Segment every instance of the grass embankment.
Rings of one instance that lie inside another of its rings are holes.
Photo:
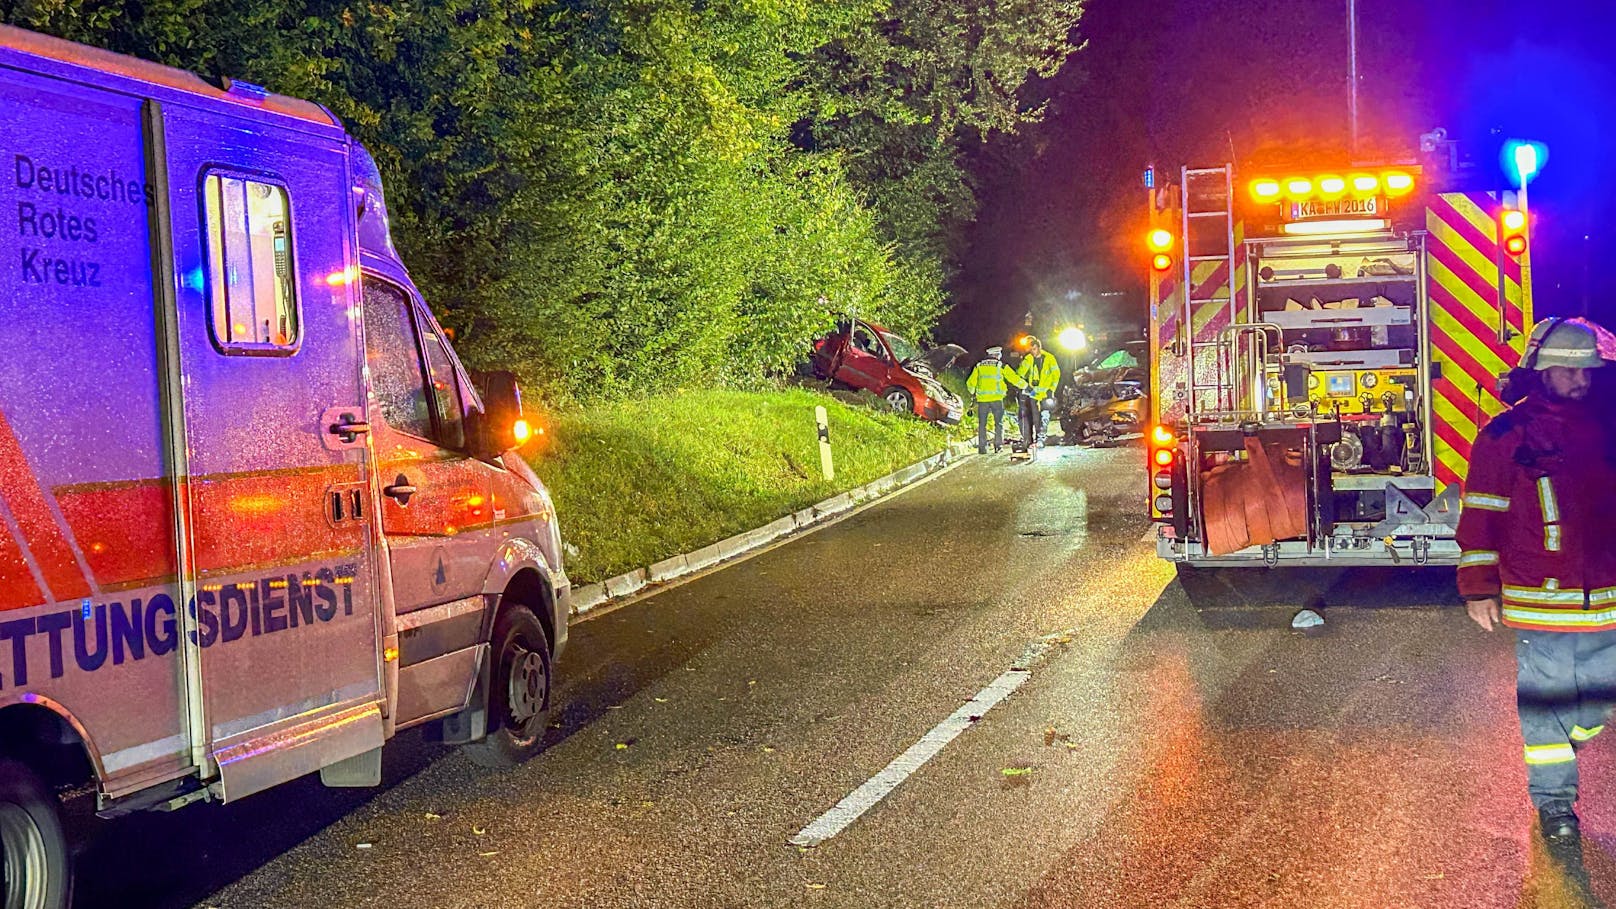
[[[950,434],[918,420],[843,403],[824,393],[791,389],[759,392],[720,390],[690,391],[607,404],[552,416],[546,448],[532,456],[531,462],[554,496],[564,540],[578,551],[568,559],[567,572],[576,584],[590,583],[693,550],[776,519],[935,454],[945,447]],[[814,417],[815,405],[828,408],[836,480],[822,479]]]

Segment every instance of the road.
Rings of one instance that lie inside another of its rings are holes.
[[[1597,795],[1583,804],[1587,858],[1582,868],[1546,854],[1533,837],[1513,713],[1510,639],[1472,627],[1453,602],[1451,571],[1335,571],[1216,579],[1192,599],[1145,539],[1140,451],[1052,449],[1038,465],[980,458],[833,525],[748,560],[578,625],[562,663],[562,704],[549,748],[529,764],[501,775],[406,733],[390,749],[383,789],[334,792],[308,779],[226,806],[203,806],[108,827],[85,858],[87,905],[235,907],[926,907],[1489,907],[1601,905],[1616,898],[1616,806],[1596,793],[1616,791],[1610,749],[1589,751],[1584,770]],[[788,842],[919,742],[939,742],[946,719],[979,693],[1018,685],[994,707],[966,706],[955,738],[834,836],[808,849]],[[1296,604],[1323,601],[1327,625],[1303,633],[1288,627]]]

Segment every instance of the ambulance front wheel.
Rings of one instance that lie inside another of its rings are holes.
[[[4,909],[65,909],[71,901],[70,856],[61,818],[60,803],[34,771],[22,762],[0,759],[0,859],[4,860],[0,873],[0,906]]]
[[[496,620],[491,641],[492,668],[488,696],[488,732],[486,738],[468,747],[468,756],[478,763],[490,767],[514,767],[539,752],[548,724],[552,696],[551,645],[543,626],[526,605],[506,602]]]

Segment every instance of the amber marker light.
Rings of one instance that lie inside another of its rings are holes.
[[[1152,438],[1157,445],[1172,445],[1175,441],[1175,437],[1171,431],[1164,426],[1158,425],[1152,429]]]
[[[1170,269],[1173,261],[1171,256],[1165,253],[1157,253],[1152,260],[1152,266],[1155,271],[1166,271]]]
[[[1173,244],[1173,234],[1166,229],[1158,228],[1149,232],[1147,236],[1147,245],[1153,251],[1161,252],[1170,249]]]
[[[1278,200],[1281,194],[1281,187],[1278,181],[1270,179],[1259,179],[1252,182],[1250,186],[1250,191],[1253,199],[1258,202],[1274,202]]]
[[[514,438],[519,445],[525,443],[532,437],[533,433],[531,424],[525,418],[516,420],[512,429]]]
[[[1164,467],[1169,466],[1173,463],[1174,453],[1171,449],[1163,448],[1157,449],[1154,453],[1154,460],[1157,465]]]
[[[1503,225],[1507,230],[1514,231],[1518,231],[1524,228],[1526,223],[1526,217],[1525,213],[1517,209],[1511,209],[1505,211],[1502,216],[1502,221]]]
[[[1411,175],[1401,172],[1388,172],[1381,177],[1388,195],[1394,197],[1406,195],[1414,189],[1414,180]]]

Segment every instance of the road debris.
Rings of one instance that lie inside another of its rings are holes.
[[[1294,617],[1291,624],[1293,629],[1303,629],[1321,626],[1325,624],[1323,616],[1311,609],[1302,609]]]

